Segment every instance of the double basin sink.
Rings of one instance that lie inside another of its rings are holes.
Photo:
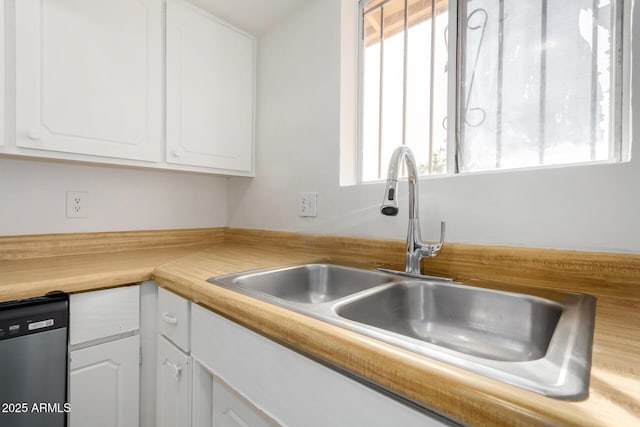
[[[210,283],[286,308],[440,361],[547,396],[572,400],[585,398],[588,394],[595,307],[595,297],[577,293],[545,292],[544,297],[468,286],[438,278],[418,279],[377,271],[324,263],[316,263],[271,270],[260,270],[209,278]]]

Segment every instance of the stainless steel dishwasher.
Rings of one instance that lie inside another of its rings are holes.
[[[0,427],[58,427],[66,426],[69,407],[67,401],[68,367],[68,297],[65,293],[25,300],[0,303]]]

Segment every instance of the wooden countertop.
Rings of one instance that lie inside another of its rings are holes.
[[[194,246],[139,250],[116,252],[14,260],[0,260],[0,302],[43,295],[50,291],[79,292],[124,285],[153,279],[153,268],[168,261],[196,252],[206,246],[198,245]]]
[[[296,313],[209,284],[204,280],[213,276],[252,269],[304,263],[334,255],[323,249],[299,247],[278,249],[257,244],[217,243],[179,247],[0,261],[0,301],[37,296],[52,290],[75,292],[111,287],[153,279],[163,286],[287,346],[353,372],[420,403],[472,425],[608,425],[623,426],[640,425],[640,369],[637,364],[640,356],[640,300],[605,296],[598,297],[589,399],[577,402],[564,401],[548,398],[441,363]],[[491,282],[481,282],[481,286],[491,286]]]

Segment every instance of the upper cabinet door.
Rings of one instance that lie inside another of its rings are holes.
[[[167,162],[252,173],[253,167],[255,54],[255,38],[235,28],[197,8],[178,0],[168,0],[167,8]]]
[[[6,103],[5,98],[5,24],[5,1],[0,2],[0,110],[0,147],[4,145],[5,137],[5,113],[6,109],[5,107]]]
[[[21,147],[138,160],[156,161],[160,159],[162,131],[162,0],[21,0],[16,2],[16,87],[17,93],[16,144]]]

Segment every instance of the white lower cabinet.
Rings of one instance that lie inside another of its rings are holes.
[[[158,370],[157,385],[157,408],[156,423],[157,427],[183,427],[191,425],[192,366],[191,357],[184,353],[176,347],[163,336],[158,336],[158,353],[157,366]]]
[[[436,415],[414,409],[371,388],[199,306],[192,304],[191,341],[194,364],[193,427],[216,426],[262,426],[277,425],[315,427],[338,426],[386,427],[390,426],[417,427],[449,425],[448,421]]]
[[[230,387],[196,360],[194,360],[194,368],[193,422],[192,427],[271,427],[281,425],[264,413],[235,390]]]
[[[158,288],[158,308],[156,314],[157,335],[156,382],[156,427],[191,427],[192,409],[192,359],[189,353],[190,347],[190,313],[191,305],[190,301],[165,289]]]
[[[69,427],[137,427],[139,423],[140,373],[139,299],[140,293],[139,285],[70,295],[70,367],[69,400],[71,407],[69,418]]]
[[[213,378],[212,405],[212,426],[245,427],[267,427],[277,425],[276,423],[269,419],[267,415],[261,411],[241,396],[235,391],[217,379]]]
[[[245,427],[299,426],[310,427],[340,426],[359,427],[424,427],[450,425],[449,421],[425,411],[420,411],[329,368],[168,291],[156,288],[154,282],[146,282],[142,287],[136,286],[72,295],[70,306],[70,404],[69,427]],[[135,309],[142,303],[142,312]]]
[[[72,351],[70,355],[70,401],[71,405],[70,422],[70,427],[133,427],[138,425],[139,373],[139,335],[129,337]]]

